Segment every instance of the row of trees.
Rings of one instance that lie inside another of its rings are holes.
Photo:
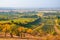
[[[10,36],[13,37],[13,35],[20,36],[22,37],[22,33],[30,33],[32,32],[32,29],[27,28],[20,26],[16,26],[16,24],[5,24],[1,25],[0,23],[0,32],[4,32],[5,34],[5,38],[8,32],[9,34],[10,32]],[[24,34],[24,35],[25,35],[26,34]]]

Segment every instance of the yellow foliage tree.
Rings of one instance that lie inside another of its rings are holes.
[[[28,33],[32,33],[33,30],[32,29],[28,29],[27,32]]]
[[[5,24],[4,26],[3,24],[3,28],[2,31],[5,32],[5,36],[6,38],[6,33],[9,31],[10,27],[10,25],[9,24]]]

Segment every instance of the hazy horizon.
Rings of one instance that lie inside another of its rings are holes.
[[[60,8],[60,0],[0,0],[0,9],[1,7],[4,8]]]

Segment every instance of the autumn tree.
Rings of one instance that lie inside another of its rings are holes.
[[[20,26],[18,29],[18,30],[20,34],[19,37],[20,35],[22,39],[23,35],[25,37],[24,31],[25,33],[25,28]]]
[[[3,24],[3,28],[2,31],[5,32],[5,38],[8,31],[9,33],[10,25],[9,24],[5,24],[4,26]]]
[[[13,34],[17,34],[15,33],[17,30],[17,26],[15,24],[11,24],[10,27],[9,32],[11,37],[13,37]]]

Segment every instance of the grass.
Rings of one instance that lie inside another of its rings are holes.
[[[37,19],[38,18],[18,18],[20,19],[16,19],[12,21],[19,23],[20,22],[21,23],[25,23],[23,24],[30,22],[31,22]]]
[[[14,19],[13,21],[18,23],[26,23],[31,22],[37,19],[38,18],[21,18],[17,19]],[[0,21],[0,23],[7,23],[12,21],[12,20],[7,20],[9,21]]]

